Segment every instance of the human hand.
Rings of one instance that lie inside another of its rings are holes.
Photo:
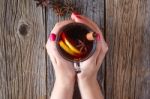
[[[87,18],[83,16],[73,13],[71,16],[72,20],[76,21],[75,22],[84,24],[91,28],[94,32],[96,32],[98,36],[97,37],[97,46],[96,50],[92,56],[88,59],[85,61],[80,63],[80,65],[81,73],[78,73],[78,78],[83,78],[81,79],[85,78],[88,79],[95,78],[97,77],[97,73],[103,60],[108,49],[108,47],[103,37],[102,33],[99,28],[94,22]]]
[[[53,40],[55,40],[57,35],[59,31],[63,26],[73,22],[72,20],[68,20],[64,21],[57,23],[51,32],[51,33],[55,35],[52,35],[55,36],[56,37],[52,37],[52,36],[51,34],[50,37],[47,42],[46,47],[48,54],[49,55],[53,65],[55,71],[56,81],[57,82],[59,82],[64,85],[66,82],[66,85],[74,83],[75,79],[75,71],[73,65],[74,64],[70,62],[61,57],[57,50],[56,46],[56,42]]]
[[[56,79],[54,85],[53,92],[52,90],[51,98],[49,99],[71,99],[73,95],[74,86],[75,80],[75,74],[76,76],[75,70],[73,65],[74,64],[66,60],[62,57],[60,55],[57,50],[56,45],[56,44],[55,40],[57,35],[59,31],[63,26],[73,22],[72,20],[66,20],[68,21],[64,21],[57,23],[51,32],[52,33],[49,38],[47,42],[46,47],[48,54],[49,55],[53,65],[55,72]]]
[[[99,28],[94,22],[83,16],[73,13],[71,16],[72,20],[76,21],[75,22],[84,24],[91,28],[93,31],[97,33],[97,38],[96,36],[97,41],[97,45],[96,50],[92,56],[88,59],[85,61],[80,63],[80,66],[81,72],[77,74],[78,82],[78,84],[80,91],[82,99],[104,99],[104,98],[100,89],[97,79],[97,74],[101,64],[102,64],[102,62],[108,49],[108,47],[102,35],[102,33]]]

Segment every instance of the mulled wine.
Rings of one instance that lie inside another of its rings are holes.
[[[94,52],[96,48],[96,41],[95,39],[91,40],[87,39],[87,37],[88,33],[92,32],[92,29],[91,29],[87,26],[83,24],[79,23],[71,23],[67,25],[62,28],[59,32],[57,38],[57,45],[56,45],[59,52],[64,58],[73,62],[80,62],[85,60],[91,56]]]

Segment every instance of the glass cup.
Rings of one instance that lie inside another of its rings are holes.
[[[96,39],[93,37],[90,38],[94,38],[95,39],[89,39],[87,36],[91,37],[90,36],[90,34],[95,32],[92,29],[85,25],[80,23],[71,23],[67,25],[66,25],[62,28],[60,30],[56,39],[56,46],[58,51],[63,58],[76,64],[74,65],[77,72],[80,72],[80,62],[87,60],[88,58],[92,56],[92,55],[96,49],[96,43],[97,43]]]

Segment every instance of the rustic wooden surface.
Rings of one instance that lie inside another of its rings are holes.
[[[101,28],[103,32],[107,42],[109,46],[109,51],[105,60],[99,72],[98,76],[98,80],[103,89],[104,93],[106,99],[150,99],[150,32],[150,0],[83,0],[72,0],[83,14],[91,19],[98,24]],[[0,0],[0,99],[49,99],[53,86],[55,79],[54,71],[50,60],[46,52],[45,48],[45,44],[47,40],[49,33],[56,23],[62,20],[69,19],[71,16],[61,17],[57,17],[51,9],[40,8],[39,6],[37,9],[34,0]],[[74,99],[79,99],[80,97],[77,88],[75,89]]]
[[[106,36],[107,41],[109,44],[109,51],[106,60],[106,78],[105,82],[106,94],[105,93],[106,99],[150,99],[150,5],[150,0],[106,0]]]
[[[46,66],[45,55],[46,57],[45,48],[45,29],[44,24],[45,26],[45,15],[44,11],[40,8],[36,8],[35,3],[33,0],[0,0],[0,99],[44,99],[45,96],[46,98]]]

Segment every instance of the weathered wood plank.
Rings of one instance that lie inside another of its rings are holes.
[[[94,21],[102,28],[104,28],[104,0],[87,0],[89,1],[85,0],[72,0],[73,2],[76,6],[83,14],[84,15],[88,17]],[[62,18],[56,16],[51,9],[49,9],[47,15],[48,15],[47,22],[47,38],[49,34],[52,29],[57,22],[65,19],[70,19],[70,16]],[[48,95],[49,97],[52,90],[54,81],[55,81],[54,70],[53,71],[52,65],[48,56],[47,63],[47,89]],[[103,64],[101,71],[99,73],[98,79],[102,84],[103,87],[104,77],[104,66]],[[76,99],[80,99],[79,92],[77,92],[76,91],[74,99],[75,98]]]
[[[106,62],[106,99],[149,99],[150,97],[150,27],[150,0],[106,0],[106,35],[107,41],[109,45],[109,51]]]
[[[45,16],[41,8],[36,8],[35,2],[32,0],[0,0],[0,99],[46,99],[46,72],[45,51],[45,38],[44,17],[42,16]]]

